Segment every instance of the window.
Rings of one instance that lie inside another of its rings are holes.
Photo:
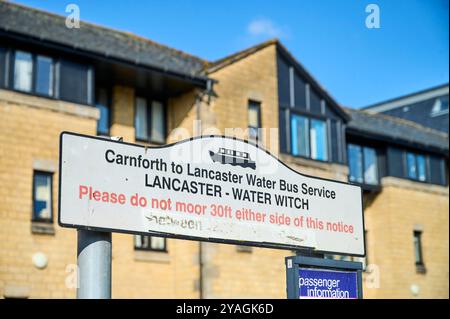
[[[261,128],[261,116],[260,103],[258,102],[253,101],[249,101],[248,108],[248,119],[249,139],[253,140],[258,141],[260,137],[259,134],[259,128]]]
[[[151,101],[151,103],[144,98],[140,97],[137,97],[136,100],[135,121],[136,139],[145,141],[161,143],[165,143],[165,115],[164,108],[162,103],[158,101]]]
[[[160,251],[167,252],[166,239],[166,238],[161,237],[136,235],[135,238],[135,249],[138,250],[147,250]]]
[[[312,119],[311,122],[310,136],[311,152],[311,158],[320,160],[325,161],[328,159],[327,138],[326,122],[320,120]]]
[[[152,101],[151,118],[152,119],[151,126],[151,140],[160,143],[164,143],[165,141],[165,123],[163,106],[161,102],[156,101]]]
[[[27,52],[20,51],[16,51],[15,55],[14,66],[14,89],[26,92],[31,92],[32,88],[32,75],[33,65],[32,54]]]
[[[56,98],[67,101],[77,103],[93,105],[93,69],[88,65],[76,63],[62,59],[56,59],[52,57],[24,51],[11,49],[11,50],[0,47],[0,87],[7,87],[18,91],[32,93],[41,96]]]
[[[326,122],[321,120],[307,118],[307,117],[293,114],[291,117],[291,149],[293,155],[308,157],[318,160],[324,161],[328,160],[328,144]]]
[[[363,183],[364,181],[362,171],[363,171],[362,166],[363,161],[361,147],[357,145],[349,144],[348,146],[348,150],[349,176],[349,180],[352,182]]]
[[[420,266],[424,264],[422,252],[422,247],[421,238],[422,232],[420,231],[414,231],[414,245],[415,261],[416,265]]]
[[[34,221],[53,222],[52,197],[52,174],[50,173],[35,171],[33,177],[33,213],[32,220]]]
[[[366,147],[365,146],[363,150],[364,156],[364,180],[366,184],[372,184],[370,185],[378,184],[378,169],[376,151],[372,148]]]
[[[291,147],[293,155],[298,155],[306,157],[310,157],[309,132],[309,122],[307,118],[302,116],[294,115],[291,118],[291,137],[292,147]]]
[[[425,156],[408,152],[406,153],[406,157],[407,177],[409,178],[421,181],[426,181],[427,179],[427,172],[426,161]]]
[[[422,155],[417,155],[416,159],[417,165],[417,176],[420,181],[425,181],[426,179],[426,164],[425,157]]]
[[[99,110],[100,112],[100,117],[97,122],[97,134],[100,135],[109,135],[110,123],[110,111],[108,97],[108,93],[106,89],[101,88],[97,90],[96,97],[96,106]]]
[[[53,77],[54,73],[53,68],[53,60],[49,57],[41,56],[37,56],[36,61],[36,68],[35,87],[36,93],[49,96],[53,96]]]
[[[76,103],[87,104],[91,103],[89,94],[90,86],[89,66],[84,65],[63,60],[60,64],[60,83],[59,94],[61,99]]]
[[[436,99],[432,109],[431,111],[431,115],[432,117],[441,115],[446,114],[448,114],[448,108],[449,104],[448,97],[441,97]]]
[[[148,139],[148,127],[147,122],[148,124],[147,107],[147,102],[145,99],[141,98],[137,98],[136,101],[135,123],[136,137],[137,139],[141,139],[144,140]]]
[[[434,155],[430,155],[428,156],[429,162],[429,172],[430,172],[428,181],[431,183],[442,185],[446,185],[447,183],[447,176],[445,160],[443,157],[433,156]]]
[[[378,178],[378,171],[377,154],[375,149],[368,147],[363,147],[358,145],[352,144],[348,144],[348,154],[349,176],[349,181],[363,184],[372,185],[376,185],[379,183]]]
[[[39,55],[35,57],[35,64],[33,63],[34,59],[31,53],[20,51],[15,51],[14,70],[14,80],[13,87],[17,90],[27,92],[32,92],[47,96],[53,96],[54,90],[54,66],[53,59],[49,57]],[[35,65],[34,70],[33,69],[33,64]],[[32,83],[34,78],[34,84]]]

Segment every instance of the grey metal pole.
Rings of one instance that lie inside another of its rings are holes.
[[[78,267],[78,278],[77,299],[111,299],[111,274],[112,252],[112,236],[110,232],[101,232],[78,229],[77,261]],[[116,136],[112,136],[109,139],[122,142],[124,137]]]
[[[78,235],[77,259],[78,267],[78,278],[77,299],[111,299],[111,266],[112,248],[111,233],[105,232],[100,232],[78,229]]]

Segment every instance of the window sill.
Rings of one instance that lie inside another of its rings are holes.
[[[426,274],[426,269],[425,265],[421,264],[416,264],[416,273],[419,274]]]
[[[331,164],[335,162],[333,162],[327,159],[328,160],[315,159],[311,157],[300,155],[295,155],[291,153],[281,153],[287,156],[291,157],[297,160],[301,161],[303,160],[312,161],[320,165],[321,164]],[[338,164],[340,163],[335,163]]]
[[[162,263],[170,263],[170,256],[167,252],[163,251],[159,252],[160,251],[151,251],[139,250],[135,250],[134,253],[134,260],[139,261],[149,262]]]
[[[391,176],[386,176],[381,179],[381,185],[383,188],[391,186],[398,187],[420,191],[430,193],[434,193],[448,196],[449,190],[448,186],[434,184],[415,181],[403,178]]]
[[[32,234],[36,234],[53,235],[55,234],[55,230],[54,225],[53,223],[36,221],[32,221],[31,224],[31,230]]]
[[[348,180],[348,166],[344,164],[340,163],[332,162],[326,162],[298,156],[294,156],[287,153],[279,153],[279,160],[288,165],[290,164],[297,165],[310,169],[316,169],[333,173],[333,179],[341,180],[347,182]],[[308,174],[313,175],[313,172]]]
[[[4,100],[13,104],[19,104],[29,106],[29,107],[45,109],[58,112],[66,113],[72,115],[98,120],[100,115],[98,109],[97,109],[91,105],[81,104],[76,103],[54,98],[44,97],[24,92],[11,90],[6,88],[0,88],[0,99]]]
[[[253,247],[249,246],[238,245],[236,246],[236,250],[237,252],[246,253],[252,253],[253,249]]]
[[[136,143],[145,144],[149,146],[161,146],[166,144],[166,142],[158,142],[156,141],[143,139],[135,137],[135,139]]]
[[[380,192],[381,190],[381,184],[371,184],[361,183],[349,180],[348,182],[349,184],[361,186],[362,190],[366,192]]]

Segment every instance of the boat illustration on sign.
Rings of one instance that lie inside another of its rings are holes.
[[[211,158],[214,162],[219,162],[223,164],[229,164],[235,166],[240,166],[244,168],[249,168],[256,169],[256,163],[250,159],[249,153],[230,149],[223,148],[219,148],[218,152],[209,151]]]

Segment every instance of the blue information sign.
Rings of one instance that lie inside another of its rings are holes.
[[[354,299],[358,298],[358,276],[357,271],[342,271],[308,268],[299,268],[298,286],[299,292],[299,298],[322,299]]]

